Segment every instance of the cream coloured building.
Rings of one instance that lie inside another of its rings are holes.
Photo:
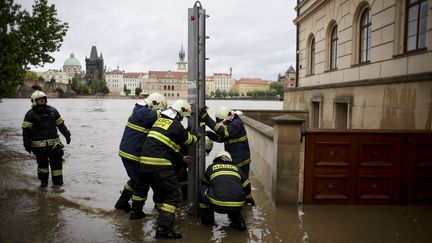
[[[139,72],[127,72],[123,74],[123,85],[121,89],[121,95],[126,95],[124,92],[124,86],[131,91],[129,95],[135,96],[135,92],[136,88],[141,88],[144,93],[145,89],[145,82],[146,82],[148,78],[148,74],[147,73]]]
[[[40,73],[39,74],[44,80],[46,82],[51,82],[53,79],[57,83],[69,84],[69,82],[71,79],[71,78],[67,72],[65,72],[58,70],[48,70],[48,71]]]
[[[147,82],[144,86],[145,89],[148,90],[148,93],[158,92],[164,95],[168,99],[187,99],[188,97],[187,72],[169,71],[149,71],[148,76]]]
[[[309,127],[322,128],[414,129],[432,129],[432,0],[370,0],[366,1],[352,0],[300,0],[296,8],[298,15],[294,21],[298,29],[297,56],[298,87],[286,90],[284,97],[284,110],[309,110]]]
[[[207,96],[211,97],[213,93],[214,96],[215,91],[216,91],[214,79],[214,76],[206,76],[205,86],[206,90],[206,96]]]
[[[257,90],[258,91],[267,91],[269,88],[269,81],[266,81],[259,78],[241,78],[241,79],[235,82],[235,91],[239,93],[240,96],[247,96],[247,93],[250,92]]]
[[[224,73],[214,73],[213,75],[215,90],[219,89],[221,91],[225,91],[227,92],[235,88],[234,85],[235,85],[235,81],[232,77],[231,72],[230,74]]]
[[[109,95],[112,96],[120,96],[123,92],[124,84],[123,79],[124,71],[119,70],[118,66],[117,69],[114,70],[110,72],[105,73],[105,77],[107,85],[107,86],[110,91]]]

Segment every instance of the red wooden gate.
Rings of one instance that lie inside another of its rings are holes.
[[[401,204],[432,203],[432,132],[409,132],[378,130],[318,130],[306,130],[304,190],[304,203],[317,204]]]

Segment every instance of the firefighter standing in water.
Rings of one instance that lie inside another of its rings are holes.
[[[216,122],[208,115],[206,106],[200,111],[200,120],[206,123],[207,126],[215,132],[206,131],[206,136],[210,139],[217,142],[223,142],[226,151],[231,154],[233,163],[242,170],[247,179],[249,179],[249,173],[251,160],[250,155],[250,151],[245,126],[238,113],[222,105],[216,112]],[[246,197],[246,204],[251,205],[255,205],[255,202],[251,194]]]
[[[38,178],[41,182],[41,187],[45,187],[48,185],[49,171],[49,165],[51,169],[52,183],[55,185],[63,185],[62,160],[64,146],[61,142],[57,133],[57,129],[63,134],[68,145],[71,141],[71,134],[65,125],[63,120],[59,113],[54,107],[47,105],[47,98],[46,94],[40,91],[35,91],[31,96],[32,107],[26,114],[22,125],[23,133],[22,132],[25,150],[30,153],[34,152],[38,165]]]
[[[156,224],[157,224],[156,238],[172,239],[181,238],[181,234],[174,231],[175,213],[178,205],[182,197],[178,180],[175,172],[173,168],[176,161],[182,160],[189,164],[193,159],[189,156],[184,156],[180,151],[180,144],[189,145],[195,144],[200,137],[198,133],[192,131],[190,132],[184,128],[181,122],[185,117],[190,117],[191,113],[191,105],[184,100],[177,100],[166,110],[161,112],[161,117],[153,125],[143,145],[140,160],[141,166],[141,170],[148,185],[155,189],[154,193],[160,198],[163,198]]]
[[[166,109],[167,105],[165,97],[159,93],[152,93],[143,101],[136,104],[131,115],[128,119],[121,141],[119,150],[119,154],[122,160],[123,164],[130,179],[126,183],[120,197],[115,205],[115,209],[123,210],[127,212],[131,211],[129,219],[133,220],[145,217],[145,213],[143,211],[143,206],[147,198],[149,186],[143,182],[140,170],[140,157],[142,146],[153,124],[160,116],[160,109]],[[132,197],[132,212],[129,201]]]
[[[200,215],[202,223],[208,225],[214,225],[214,211],[223,214],[227,214],[231,222],[230,226],[239,230],[244,231],[246,227],[245,223],[240,211],[251,191],[251,187],[249,181],[238,167],[232,163],[231,155],[226,151],[222,150],[216,154],[212,164],[207,169],[204,175],[200,189]]]

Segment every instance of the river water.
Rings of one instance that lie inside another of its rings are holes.
[[[144,209],[148,216],[144,220],[130,221],[127,214],[114,210],[113,207],[126,180],[127,176],[117,152],[125,123],[136,101],[131,99],[49,99],[48,103],[58,109],[72,135],[72,143],[65,146],[64,177],[65,186],[59,188],[55,187],[40,188],[36,173],[36,163],[32,155],[26,154],[22,145],[21,124],[26,112],[30,107],[30,101],[26,99],[3,99],[0,110],[0,242],[131,242],[154,241],[154,227],[157,213],[153,209],[154,205],[151,199],[147,201]],[[200,225],[198,217],[188,215],[183,207],[179,209],[176,225],[185,237],[178,242],[388,242],[431,242],[432,234],[428,231],[432,226],[432,209],[427,206],[347,206],[301,205],[274,208],[258,180],[252,174],[253,193],[258,206],[243,208],[248,228],[246,232],[239,232],[228,227],[229,221],[225,215],[216,215],[217,226],[210,228]],[[211,116],[219,105],[224,105],[239,109],[282,109],[282,101],[225,101],[211,100],[206,102],[210,108],[209,112]],[[214,151],[220,149],[222,145],[216,145]],[[206,159],[211,160],[213,154]]]

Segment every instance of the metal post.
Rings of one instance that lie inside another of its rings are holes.
[[[206,14],[199,1],[194,4],[194,7],[188,9],[188,102],[192,104],[192,117],[188,120],[188,125],[203,134],[205,130],[205,126],[200,126],[198,116],[200,109],[205,106],[205,59],[205,41],[207,37],[205,35],[205,22]],[[192,157],[194,162],[188,166],[188,187],[189,213],[194,214],[198,214],[198,197],[200,180],[204,174],[205,168],[205,141],[204,136],[196,145],[189,148],[189,153]]]

